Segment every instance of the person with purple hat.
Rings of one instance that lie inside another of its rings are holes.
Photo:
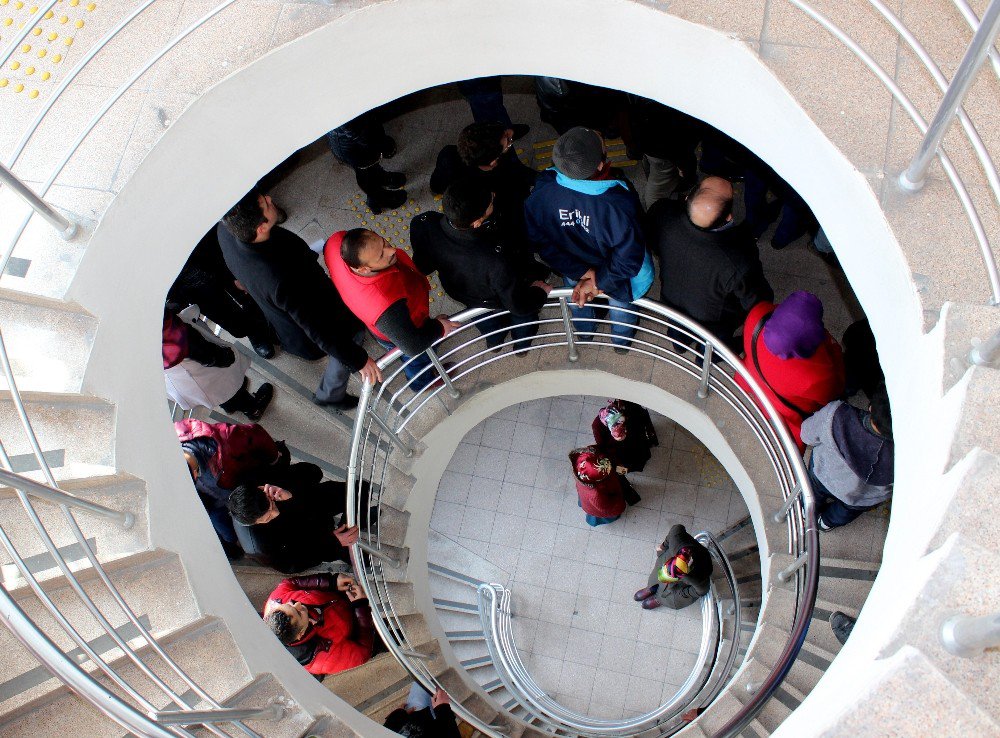
[[[744,363],[784,421],[801,451],[805,448],[801,438],[801,425],[804,420],[825,405],[843,394],[845,386],[845,372],[841,347],[825,328],[823,322],[823,307],[818,297],[806,291],[796,291],[778,305],[764,301],[751,308],[744,325]],[[738,375],[735,381],[749,392],[749,385]]]

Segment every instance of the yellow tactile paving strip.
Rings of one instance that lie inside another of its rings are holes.
[[[533,167],[538,171],[542,171],[552,166],[552,149],[557,139],[550,140],[540,141],[532,144],[532,159],[528,160],[522,156],[523,150],[518,148],[517,153],[525,164]],[[637,162],[628,158],[624,142],[620,138],[615,139],[607,139],[606,144],[609,158],[612,164],[618,168],[625,169],[635,166]]]
[[[410,199],[399,208],[384,211],[376,216],[367,206],[365,194],[358,192],[348,198],[346,207],[355,213],[360,227],[369,229],[384,237],[394,247],[403,249],[411,258],[413,254],[409,239],[409,226],[413,217],[431,208],[422,208],[416,200]],[[444,297],[444,292],[437,280],[437,272],[428,277],[431,289],[429,300],[432,304],[436,298]],[[444,208],[440,203],[441,196],[435,196],[436,207],[439,211]]]
[[[0,0],[0,49],[4,49],[27,24],[33,24],[30,32],[0,71],[0,94],[6,93],[18,99],[31,100],[37,98],[44,87],[52,79],[56,65],[62,63],[74,41],[75,34],[85,26],[87,14],[97,10],[97,4],[88,0],[59,0],[52,9],[40,15],[40,7],[32,0]]]

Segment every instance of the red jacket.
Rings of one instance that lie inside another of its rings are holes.
[[[286,647],[310,673],[320,675],[332,674],[361,665],[371,659],[374,640],[374,630],[367,602],[351,603],[344,594],[335,588],[336,575],[319,575],[284,579],[267,599],[281,603],[298,602],[309,606],[311,623],[303,638]],[[304,589],[300,587],[319,584],[323,589]]]
[[[376,323],[388,307],[405,297],[411,320],[416,327],[422,327],[429,316],[429,283],[426,277],[416,268],[411,259],[401,248],[396,251],[397,261],[393,266],[369,276],[356,275],[340,256],[341,243],[346,232],[340,231],[331,235],[324,248],[324,259],[334,284],[347,306],[368,328],[374,335],[386,341],[392,341],[376,328]]]
[[[245,481],[244,476],[258,472],[276,463],[283,455],[281,449],[265,429],[256,423],[240,424],[210,423],[193,418],[174,422],[175,431],[181,443],[197,438],[212,438],[216,443],[216,453],[208,464],[220,487],[231,490]]]
[[[755,327],[761,318],[776,307],[772,302],[760,302],[750,310],[744,325],[744,363],[748,371],[758,382],[776,410],[781,415],[800,450],[806,448],[801,439],[801,425],[804,419],[844,393],[845,375],[842,351],[835,339],[827,332],[824,341],[811,357],[783,359],[771,353],[763,340],[763,331],[758,334],[756,349],[761,371],[758,372],[752,357],[752,341]],[[737,384],[749,391],[749,385],[737,374]],[[782,402],[778,395],[804,412],[804,415]]]

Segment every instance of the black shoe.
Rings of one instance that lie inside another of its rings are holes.
[[[520,139],[526,135],[530,131],[530,127],[525,124],[511,124],[510,127],[513,132],[513,139],[516,140]]]
[[[333,401],[325,401],[317,399],[315,395],[313,397],[313,403],[321,407],[328,407],[343,411],[347,411],[356,408],[359,403],[359,398],[350,394],[346,394],[341,400]]]
[[[244,550],[237,544],[229,543],[220,539],[223,548],[229,562],[241,560],[244,556]]]
[[[391,136],[386,135],[383,140],[380,151],[381,157],[384,159],[390,159],[394,157],[397,152],[397,146],[395,141]]]
[[[629,349],[626,347],[618,346],[613,347],[614,353],[623,355],[628,353]]]
[[[254,406],[249,410],[243,412],[250,420],[255,422],[260,419],[266,409],[273,398],[274,390],[273,386],[269,383],[263,383],[253,394],[254,402]]]
[[[397,190],[402,189],[405,185],[407,180],[405,174],[398,172],[387,171],[383,170],[380,177],[380,183],[383,188],[387,190]]]
[[[254,351],[261,357],[265,359],[272,359],[275,355],[275,350],[273,344],[268,341],[262,341],[256,338],[250,337],[249,340]]]
[[[829,621],[832,630],[835,636],[841,645],[844,645],[852,632],[856,619],[851,617],[840,611],[836,611],[830,615]]]
[[[378,214],[387,209],[394,209],[400,207],[406,202],[407,194],[405,190],[383,190],[368,194],[367,205],[371,210],[373,214]]]

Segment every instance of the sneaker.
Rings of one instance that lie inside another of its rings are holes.
[[[836,611],[830,615],[829,621],[832,630],[835,636],[841,645],[844,645],[852,632],[856,619],[851,617],[841,611]]]
[[[407,194],[405,190],[383,190],[385,189],[369,194],[367,200],[367,205],[371,210],[373,214],[379,214],[387,209],[393,209],[401,207],[407,201]]]
[[[341,411],[347,411],[356,408],[359,403],[359,398],[350,394],[346,394],[341,400],[332,401],[320,400],[313,396],[313,403],[321,407],[329,407]]]
[[[402,173],[383,170],[380,176],[380,182],[383,188],[387,190],[397,190],[402,189],[405,185],[407,180],[406,175]]]
[[[640,602],[650,598],[655,594],[652,588],[647,587],[636,592],[633,597],[635,601]]]
[[[260,419],[273,398],[274,390],[273,386],[269,383],[263,383],[253,394],[254,401],[254,406],[249,410],[243,412],[250,420],[255,422]]]
[[[652,610],[657,608],[661,606],[662,604],[659,599],[654,596],[643,600],[642,603],[642,608],[648,610]]]
[[[828,525],[824,520],[820,514],[817,519],[817,524],[820,531],[827,532],[833,529],[833,526]]]

